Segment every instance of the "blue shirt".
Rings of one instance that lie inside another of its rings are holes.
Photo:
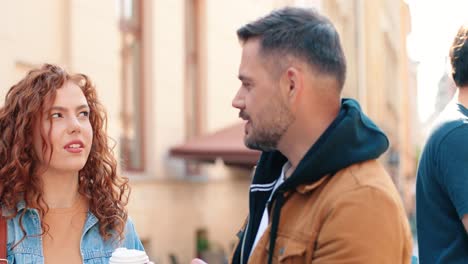
[[[416,205],[417,227],[420,263],[424,264],[447,263],[468,263],[468,236],[461,219],[468,213],[468,110],[461,105],[451,103],[441,115],[425,146],[419,163],[416,188]]]
[[[42,231],[38,211],[35,209],[26,209],[23,202],[18,205],[18,215],[14,218],[8,221],[8,230],[7,257],[10,264],[16,263],[21,264],[32,263],[39,264],[43,264],[44,260],[42,248],[42,238],[40,235]],[[136,232],[133,224],[131,220],[127,220],[125,231],[125,238],[120,244],[112,239],[104,241],[99,232],[99,226],[98,219],[90,212],[88,212],[86,219],[80,244],[80,248],[82,259],[84,264],[99,264],[108,263],[112,253],[117,247],[125,247],[131,249],[145,250]],[[28,236],[20,243],[12,249],[12,246],[23,238],[23,234],[19,222],[20,214],[23,210],[27,210],[23,219],[23,225]]]

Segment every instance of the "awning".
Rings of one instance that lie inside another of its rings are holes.
[[[170,149],[170,154],[173,156],[191,160],[206,162],[213,162],[217,159],[222,159],[226,165],[251,166],[255,165],[260,155],[259,151],[249,149],[245,146],[243,141],[244,129],[244,124],[240,123],[223,129],[219,131],[192,139],[183,144],[174,147]]]

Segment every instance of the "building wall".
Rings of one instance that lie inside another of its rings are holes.
[[[189,263],[196,253],[196,229],[207,229],[210,242],[213,250],[221,249],[228,255],[237,239],[235,235],[244,221],[247,214],[248,194],[249,181],[237,178],[233,178],[228,180],[199,182],[184,181],[142,182],[132,181],[132,201],[128,209],[151,258],[158,263],[169,263],[169,254],[175,254],[181,263]]]
[[[347,72],[345,85],[343,89],[343,97],[351,97],[360,100],[358,73],[359,69],[358,65],[361,63],[358,59],[359,54],[360,51],[358,47],[359,35],[358,29],[359,17],[355,15],[357,11],[356,1],[341,1],[323,1],[323,11],[334,24],[339,34],[346,58],[347,66]]]
[[[415,185],[417,165],[418,158],[417,153],[417,139],[420,128],[420,124],[417,112],[417,82],[416,78],[417,68],[417,64],[408,57],[406,42],[406,37],[411,31],[411,22],[408,4],[401,2],[400,7],[401,16],[400,23],[400,46],[399,50],[401,59],[400,76],[400,80],[402,87],[400,100],[401,109],[400,116],[402,120],[400,123],[400,132],[401,144],[400,146],[401,166],[399,171],[401,180],[401,192],[405,207],[409,216],[413,216],[415,212]]]
[[[66,1],[59,1],[63,8],[61,14],[63,19],[58,23],[62,23],[66,26],[61,36],[66,64],[72,72],[82,72],[88,75],[94,82],[98,91],[98,95],[106,109],[108,114],[108,130],[110,137],[116,140],[119,138],[120,120],[121,87],[120,78],[120,34],[118,28],[116,6],[107,1],[79,0],[70,0]],[[114,150],[118,151],[118,147]]]
[[[147,169],[143,175],[136,176],[153,177],[160,179],[176,177],[184,172],[181,160],[173,160],[168,157],[168,149],[184,140],[185,135],[184,126],[184,51],[184,0],[164,1],[157,1],[144,1],[149,7],[145,13],[145,21],[150,22],[146,24],[148,35],[147,33],[146,51],[151,58],[152,67],[147,71],[148,85],[145,90],[148,94],[148,100],[146,100],[146,116],[147,126],[145,138],[148,142],[145,146],[147,155]]]
[[[0,55],[2,59],[0,62],[0,70],[2,78],[0,78],[0,96],[3,99],[10,86],[21,77],[29,68],[46,60],[57,63],[64,63],[64,56],[63,41],[60,37],[63,33],[62,17],[60,12],[63,8],[62,2],[58,0],[33,1],[19,0],[21,1],[4,2],[3,11],[0,17],[0,25],[5,25],[0,28]],[[30,21],[26,24],[22,21]],[[35,12],[40,9],[42,12]]]

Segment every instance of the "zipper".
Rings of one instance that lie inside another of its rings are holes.
[[[246,227],[242,241],[241,248],[241,255],[240,264],[243,264],[243,262],[244,256],[243,258],[244,252],[245,242],[247,234],[250,221],[248,221]]]

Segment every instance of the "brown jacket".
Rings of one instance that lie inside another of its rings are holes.
[[[389,176],[378,161],[371,160],[350,166],[339,171],[332,177],[325,177],[310,185],[300,185],[293,191],[285,193],[285,202],[282,208],[273,258],[273,263],[308,263],[319,264],[326,263],[387,264],[410,263],[412,251],[412,238],[405,212],[398,193]],[[254,249],[249,259],[249,263],[267,263],[271,223],[270,217],[270,224]]]

